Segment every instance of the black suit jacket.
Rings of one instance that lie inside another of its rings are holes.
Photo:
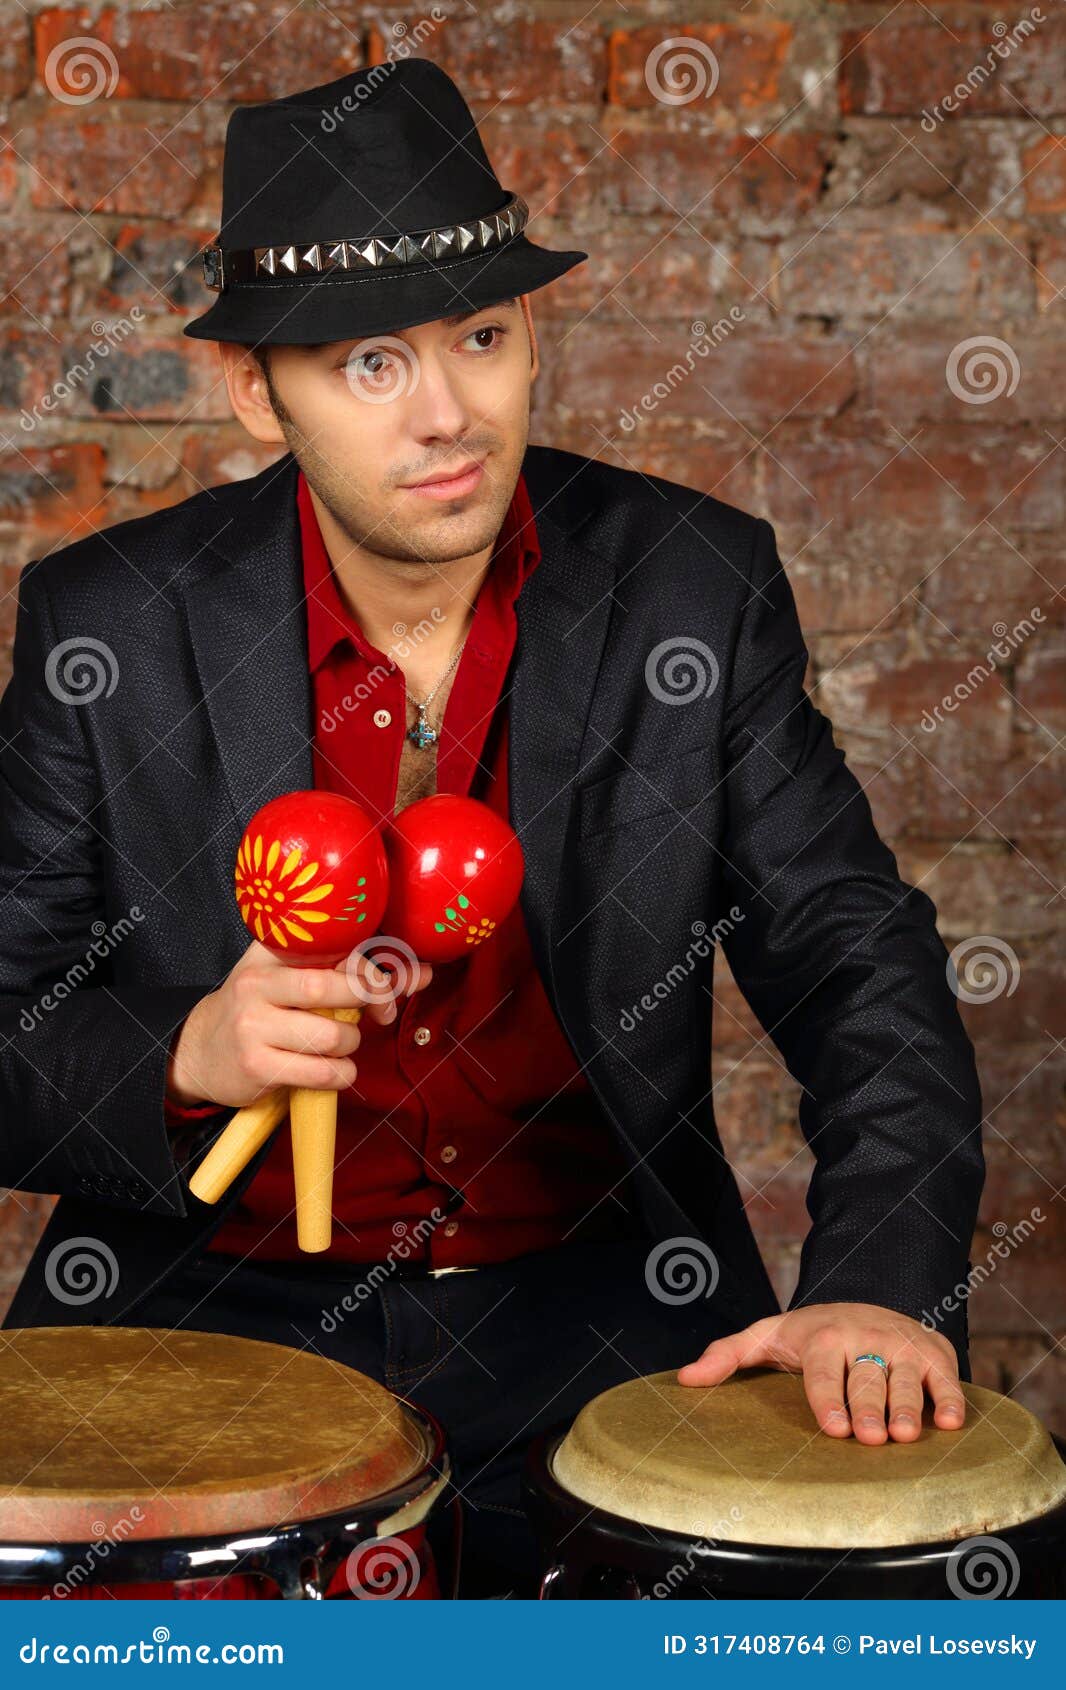
[[[521,900],[538,968],[558,1017],[633,1168],[643,1214],[655,1238],[701,1240],[718,1259],[715,1307],[737,1326],[779,1309],[716,1131],[710,1075],[712,929],[747,999],[802,1087],[801,1123],[816,1159],[796,1303],[861,1299],[920,1317],[963,1279],[983,1176],[978,1085],[928,898],[903,884],[826,721],[803,692],[806,652],[770,525],[691,489],[534,445],[523,464],[544,555],[517,600],[518,638],[510,680],[510,804],[528,867]],[[202,1245],[257,1171],[264,1149],[216,1207],[192,1197],[186,1178],[220,1126],[168,1132],[162,1109],[169,1038],[193,1005],[224,978],[250,943],[232,895],[235,852],[248,817],[275,794],[312,786],[312,723],[292,455],[250,480],[205,491],[164,512],[117,525],[26,566],[20,582],[13,676],[0,701],[0,1181],[22,1190],[61,1194],[4,1324],[135,1323],[138,1300]],[[101,1295],[70,1295],[77,1238],[107,1267]],[[966,1371],[965,1303],[943,1323]],[[68,664],[82,650],[100,673]]]

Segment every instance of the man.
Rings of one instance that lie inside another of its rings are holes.
[[[964,1424],[965,1307],[928,1331],[917,1318],[963,1278],[982,1179],[978,1086],[927,897],[901,883],[859,788],[802,685],[806,654],[770,525],[677,484],[527,444],[530,389],[540,367],[529,296],[588,255],[548,252],[525,237],[525,204],[496,180],[460,91],[432,62],[412,60],[234,113],[227,137],[221,235],[204,260],[217,300],[185,333],[218,341],[232,409],[255,439],[290,451],[267,471],[34,561],[21,581],[13,677],[0,705],[3,1178],[13,1187],[62,1195],[9,1312],[7,1325],[87,1321],[221,1330],[321,1350],[437,1411],[451,1436],[467,1515],[467,1590],[530,1588],[537,1561],[517,1487],[522,1450],[536,1431],[620,1379],[678,1365],[682,1384],[707,1385],[757,1363],[803,1372],[814,1428],[869,1443],[916,1438],[927,1394],[939,1427]],[[381,822],[433,790],[469,793],[510,817],[526,855],[522,902],[489,945],[433,971],[413,961],[384,996],[369,955],[314,972],[285,966],[246,936],[232,894],[232,868],[243,825],[268,798],[312,785],[348,793]],[[802,1087],[801,1121],[816,1158],[798,1289],[781,1314],[714,1127],[709,1071],[714,941]],[[334,1247],[322,1258],[295,1249],[287,1136],[277,1133],[215,1207],[191,1196],[187,1179],[231,1112],[282,1083],[333,1089],[340,1097]],[[373,999],[358,1029],[312,1012]],[[84,1293],[85,1257],[102,1263],[99,1294]]]

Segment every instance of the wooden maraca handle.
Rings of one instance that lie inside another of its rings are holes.
[[[292,1087],[289,1097],[289,1106],[294,1176],[298,1243],[301,1250],[311,1253],[327,1250],[331,1244],[332,1203],[337,1113],[337,1092]],[[353,1010],[316,1009],[314,1013],[356,1024],[362,1011],[358,1007]]]
[[[201,1162],[189,1182],[190,1192],[202,1201],[213,1204],[218,1200],[284,1118],[290,1107],[290,1093],[284,1086],[236,1112]],[[319,1011],[351,1024],[357,1024],[362,1012],[362,1005],[330,1011]]]

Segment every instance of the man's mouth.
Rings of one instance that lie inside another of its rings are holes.
[[[406,485],[402,490],[426,497],[446,500],[466,496],[478,486],[484,473],[483,464],[475,460],[469,460],[456,471],[442,472],[417,483]]]

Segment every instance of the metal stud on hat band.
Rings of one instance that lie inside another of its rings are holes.
[[[394,236],[337,237],[333,239],[226,251],[214,244],[201,252],[205,285],[217,293],[234,283],[243,285],[290,279],[298,281],[337,271],[371,271],[422,266],[481,253],[504,245],[525,229],[529,214],[526,202],[518,195],[512,193],[500,211],[487,216]]]

